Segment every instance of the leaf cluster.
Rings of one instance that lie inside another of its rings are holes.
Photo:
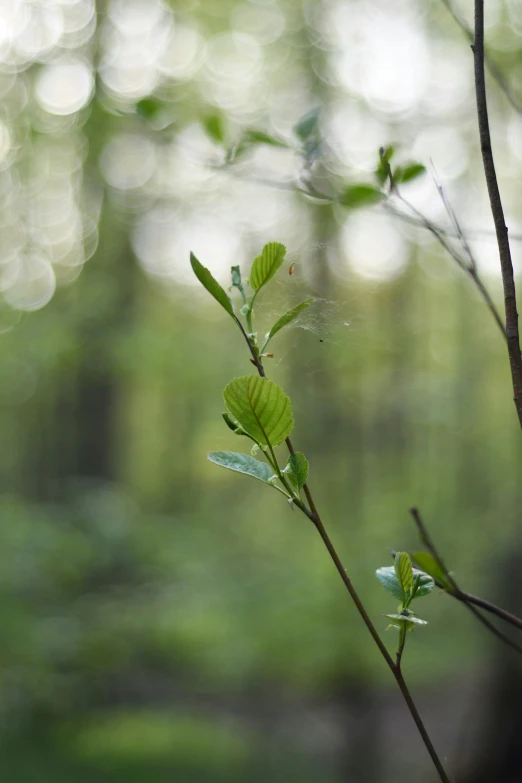
[[[397,612],[385,615],[391,622],[390,626],[402,631],[413,630],[416,626],[427,625],[426,621],[416,616],[410,607],[413,600],[426,596],[432,591],[435,585],[434,579],[428,574],[418,569],[413,568],[410,556],[405,552],[396,552],[394,566],[388,566],[377,569],[376,575],[381,584],[387,592],[400,601]]]
[[[237,377],[227,385],[223,393],[224,403],[228,411],[222,415],[226,424],[236,435],[250,439],[254,443],[251,455],[234,452],[212,452],[207,456],[211,462],[227,469],[248,475],[271,486],[286,496],[290,502],[300,499],[300,491],[307,482],[309,467],[306,457],[300,453],[291,453],[283,468],[279,465],[274,449],[288,438],[294,425],[290,400],[281,387],[261,375]],[[297,318],[315,299],[310,298],[300,303],[279,317],[264,337],[262,347],[258,346],[257,335],[253,328],[254,305],[259,292],[268,284],[282,266],[286,255],[286,247],[280,243],[272,242],[265,245],[260,255],[255,258],[250,269],[248,280],[243,280],[239,266],[231,266],[231,285],[229,290],[238,289],[243,304],[237,314],[231,299],[223,288],[192,253],[190,260],[194,273],[203,286],[235,321],[248,341],[251,352],[259,366],[268,344],[278,332]],[[255,456],[259,451],[266,461],[259,460]],[[251,295],[247,294],[246,285],[252,290]],[[240,320],[240,316],[245,317],[245,327]]]

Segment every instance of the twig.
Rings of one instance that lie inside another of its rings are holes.
[[[501,90],[504,94],[510,104],[517,112],[522,113],[522,104],[511,88],[507,80],[488,54],[485,52],[484,59],[485,63],[491,75],[497,83]],[[442,2],[449,12],[454,20],[464,33],[472,45],[474,38],[472,29],[468,25],[459,15],[449,0],[442,0]]]
[[[316,189],[309,181],[304,182],[283,182],[273,179],[254,176],[242,176],[230,166],[218,165],[207,162],[206,167],[218,172],[226,174],[236,180],[272,188],[291,193],[300,193],[321,202],[325,205],[338,203],[339,199],[333,195],[328,195]],[[414,218],[400,211],[390,208],[392,213],[404,221],[421,227],[428,228],[423,220]],[[473,237],[484,237],[495,238],[496,234],[494,230],[475,228],[466,229],[466,235]],[[441,235],[452,238],[459,238],[458,234],[435,224],[432,224]],[[511,241],[522,242],[522,233],[513,233],[510,237]],[[384,208],[389,209],[388,202],[383,202]]]
[[[504,325],[501,317],[491,297],[479,275],[477,263],[455,213],[447,198],[444,190],[437,177],[432,162],[432,175],[439,195],[464,250],[466,256],[468,260],[468,264],[463,264],[463,268],[469,276],[483,298],[494,318],[504,338],[507,339]]]
[[[457,264],[461,270],[467,274],[475,285],[491,313],[504,338],[507,339],[505,329],[500,314],[494,303],[479,274],[476,262],[454,213],[447,200],[441,187],[436,183],[439,193],[455,227],[454,233],[449,232],[442,229],[431,221],[409,202],[395,189],[394,194],[415,216],[414,222],[427,229],[436,239]],[[464,247],[468,262],[460,255],[448,240],[448,237],[455,237],[460,239]],[[396,210],[390,205],[390,211],[401,217],[407,217],[404,213]]]
[[[416,525],[422,542],[433,557],[451,588],[447,589],[447,585],[435,578],[436,585],[457,600],[465,604],[469,611],[491,632],[498,638],[522,655],[522,647],[500,631],[483,614],[476,606],[480,606],[484,609],[495,614],[516,627],[522,630],[522,620],[488,601],[469,594],[462,590],[451,573],[447,568],[430,535],[423,521],[417,508],[411,508],[410,513]]]
[[[497,238],[503,283],[506,318],[506,333],[515,405],[521,428],[522,426],[522,358],[519,334],[515,283],[508,236],[493,158],[488,116],[484,66],[484,0],[475,0],[475,36],[473,48],[475,71],[475,85],[480,142],[485,175]]]
[[[324,544],[357,610],[394,677],[440,778],[443,783],[451,783],[450,779],[447,774],[429,736],[404,679],[400,664],[400,655],[397,656],[397,662],[394,662],[365,608],[345,569],[335,548],[324,526],[310,490],[308,484],[304,484],[303,489],[310,508],[295,497],[294,504],[312,521]],[[261,377],[266,378],[266,374],[262,362],[240,320],[236,318],[237,323],[248,346],[251,356],[251,360]],[[294,454],[295,450],[289,437],[285,441],[290,454]]]
[[[495,615],[519,629],[522,630],[522,619],[487,600],[469,593],[462,591],[460,592],[464,600],[469,603],[478,606]]]
[[[383,206],[402,220],[413,223],[430,231],[462,270],[470,277],[490,311],[505,340],[506,334],[502,319],[491,297],[479,275],[476,263],[463,232],[440,186],[436,183],[437,188],[455,228],[452,233],[435,224],[427,218],[400,194],[396,187],[392,192],[411,212],[414,217],[394,208],[390,201],[386,201]],[[249,177],[246,181],[291,192],[299,192],[326,203],[333,203],[337,200],[319,191],[308,181],[300,184],[294,185],[263,178]],[[470,262],[468,265],[448,241],[448,237],[460,239]],[[236,173],[228,167],[218,166],[211,166],[218,170],[225,170],[230,176],[237,177]],[[469,231],[468,234],[486,235],[491,232],[478,229]],[[516,239],[522,240],[522,235],[516,235]]]

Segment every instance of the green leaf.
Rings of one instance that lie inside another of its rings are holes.
[[[380,568],[376,571],[376,575],[382,585],[389,593],[402,602],[404,597],[401,586],[395,571],[395,566],[389,566]],[[412,568],[413,577],[420,576],[419,585],[415,594],[414,598],[422,597],[430,593],[435,586],[432,578],[418,569]]]
[[[226,387],[223,393],[225,404],[230,412],[237,420],[240,426],[257,442],[263,446],[276,446],[285,440],[293,429],[293,419],[290,399],[278,385],[267,379],[256,376],[244,376],[233,380]]]
[[[231,301],[225,291],[212,275],[210,271],[200,263],[192,252],[190,255],[190,262],[195,275],[204,287],[221,305],[234,319],[235,317],[233,307]]]
[[[452,587],[451,583],[437,561],[429,551],[420,551],[412,554],[412,557],[416,564],[420,569],[428,574],[443,585],[445,589],[451,591]]]
[[[242,285],[241,274],[239,266],[231,266],[231,278],[232,286],[240,288]]]
[[[244,132],[241,143],[245,143],[249,145],[258,144],[262,144],[270,146],[285,148],[289,147],[288,143],[263,131],[253,129],[249,129]]]
[[[216,142],[221,145],[223,145],[225,141],[225,130],[223,118],[221,114],[217,113],[207,116],[203,121],[203,125],[208,135]]]
[[[320,110],[316,108],[306,114],[294,125],[293,130],[294,134],[304,143],[312,136],[317,135],[319,130],[319,124]]]
[[[413,573],[414,579],[418,579],[418,584],[417,589],[414,596],[416,598],[423,597],[429,594],[435,587],[435,583],[432,577],[425,573],[415,568],[412,569]]]
[[[136,105],[136,113],[143,118],[149,120],[154,119],[159,112],[165,107],[165,103],[159,99],[153,96],[149,96],[141,99]]]
[[[301,489],[308,480],[309,466],[308,460],[306,458],[302,453],[298,452],[290,455],[287,461],[287,464],[283,472],[286,473],[291,482],[297,489]]]
[[[289,144],[283,140],[262,131],[254,129],[247,129],[241,136],[235,145],[229,150],[227,158],[229,163],[235,160],[256,145],[266,145],[281,148],[289,148]]]
[[[389,163],[391,160],[395,152],[393,145],[387,145],[389,146],[380,148],[379,152],[380,160],[384,163]]]
[[[235,433],[240,429],[238,426],[237,422],[234,421],[227,413],[223,413],[222,416],[225,422],[229,429]]]
[[[384,198],[384,194],[377,188],[366,184],[354,184],[346,187],[342,193],[339,200],[343,206],[353,209],[361,207],[373,205],[379,202]]]
[[[378,180],[381,186],[385,184],[389,176],[390,170],[390,161],[394,153],[394,149],[391,145],[379,148],[379,163],[375,173]]]
[[[386,567],[382,567],[376,570],[376,576],[385,590],[395,597],[398,600],[402,602],[403,598],[404,598],[402,589],[396,575],[394,566],[388,566]]]
[[[395,558],[394,565],[396,577],[404,592],[411,591],[413,583],[413,574],[411,561],[409,555],[404,552],[397,552]]]
[[[307,165],[311,165],[318,156],[320,151],[321,140],[319,119],[320,121],[320,110],[317,108],[309,112],[300,119],[293,128],[293,132],[302,143],[302,151]]]
[[[286,254],[286,248],[282,243],[273,242],[265,245],[260,256],[257,257],[253,262],[249,278],[251,286],[256,292],[273,277],[283,262]]]
[[[393,176],[396,183],[399,184],[405,183],[417,178],[426,172],[426,167],[419,163],[413,162],[397,168],[394,172]]]
[[[392,620],[392,625],[400,630],[403,626],[408,630],[412,630],[416,625],[420,626],[424,626],[428,624],[427,621],[421,619],[410,613],[407,616],[402,614],[392,613],[384,616],[391,620]]]
[[[309,307],[315,300],[314,298],[309,298],[290,310],[280,317],[272,327],[270,331],[266,336],[266,340],[263,349],[264,350],[269,342],[275,335],[279,331],[285,326],[295,320],[301,312]]]
[[[222,415],[225,422],[229,428],[234,434],[248,437],[251,440],[253,440],[250,435],[243,430],[227,413],[223,413]]]
[[[208,460],[215,464],[233,471],[249,475],[266,483],[270,483],[274,475],[272,468],[266,463],[260,461],[249,455],[232,452],[212,452],[207,455]]]

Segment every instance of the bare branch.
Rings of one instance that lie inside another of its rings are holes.
[[[475,0],[475,38],[473,47],[475,71],[475,85],[480,142],[485,175],[497,238],[503,283],[506,318],[506,334],[515,404],[521,428],[522,426],[522,356],[520,346],[515,282],[508,235],[496,174],[492,150],[487,105],[484,64],[484,0]]]

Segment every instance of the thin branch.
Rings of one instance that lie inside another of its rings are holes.
[[[522,630],[522,619],[487,600],[469,593],[462,591],[460,592],[464,600],[469,603],[478,606],[495,615],[521,630]]]
[[[322,203],[324,205],[339,203],[339,199],[335,196],[326,194],[319,191],[308,181],[302,182],[283,182],[273,179],[254,176],[242,176],[230,166],[218,165],[207,162],[206,166],[217,172],[224,173],[236,180],[242,182],[247,182],[284,191],[290,193],[299,193]],[[480,237],[495,238],[496,234],[494,230],[475,228],[466,229],[466,234],[471,237]],[[390,209],[394,214],[405,222],[411,223],[420,227],[427,228],[424,220],[416,219],[395,209]],[[432,224],[441,235],[452,238],[459,238],[457,232],[448,230],[436,224]],[[511,241],[522,242],[522,233],[512,233],[510,237]],[[388,202],[383,202],[384,208],[388,209]]]
[[[409,202],[395,189],[394,194],[413,214],[415,223],[427,229],[436,239],[457,264],[461,270],[467,274],[475,285],[491,313],[504,338],[507,339],[503,322],[498,310],[483,282],[479,275],[476,262],[457,220],[440,186],[436,185],[445,205],[449,211],[450,216],[456,227],[454,233],[445,231],[431,221]],[[448,237],[455,237],[460,239],[464,247],[468,262],[462,257],[448,240]],[[390,203],[390,209],[396,216],[407,217],[404,213],[395,209]]]
[[[504,634],[491,623],[477,607],[478,606],[497,615],[507,622],[522,630],[522,620],[488,601],[471,595],[460,589],[454,577],[447,568],[443,559],[436,547],[417,508],[411,508],[410,513],[416,525],[421,541],[433,557],[447,581],[446,584],[435,578],[436,585],[457,600],[465,604],[468,610],[491,632],[498,638],[522,655],[522,647]],[[448,591],[448,582],[451,589]]]
[[[436,183],[437,188],[455,228],[453,232],[442,228],[428,219],[399,193],[396,187],[392,192],[412,213],[413,217],[394,207],[391,201],[387,201],[382,205],[399,218],[424,228],[430,232],[473,282],[491,313],[504,338],[507,339],[504,325],[496,305],[479,275],[477,266],[468,243],[453,211],[449,204],[441,187]],[[338,199],[326,195],[316,190],[310,182],[294,185],[267,179],[249,177],[245,180],[254,183],[278,188],[290,192],[298,192],[326,203],[334,203]],[[448,238],[459,238],[464,247],[470,263],[468,263],[460,256],[448,240]],[[492,233],[486,230],[477,229],[467,232],[471,235],[488,235]],[[225,171],[232,176],[237,176],[234,171],[226,166]],[[514,235],[512,238],[522,241],[522,235]],[[212,166],[220,171],[225,168]]]
[[[493,625],[475,605],[467,600],[464,593],[460,592],[454,595],[455,598],[463,603],[466,607],[479,621],[485,627],[499,639],[517,652],[522,655],[522,647],[515,642]]]
[[[309,487],[306,483],[303,488],[309,508],[297,498],[293,499],[294,504],[312,521],[324,544],[357,610],[394,677],[435,767],[442,783],[451,783],[450,779],[447,774],[429,736],[404,679],[400,665],[400,655],[394,662],[355,589],[325,528],[320,516]],[[240,320],[236,318],[237,323],[248,346],[251,356],[251,361],[255,366],[260,376],[266,378],[264,367]],[[292,441],[288,437],[285,442],[291,455],[295,453]]]
[[[484,66],[484,0],[475,0],[475,38],[473,47],[475,71],[475,85],[480,142],[485,175],[497,238],[503,283],[506,318],[506,332],[515,404],[520,424],[522,428],[522,357],[520,345],[515,283],[509,241],[493,158],[488,116]]]
[[[463,267],[480,293],[488,307],[504,338],[507,339],[506,332],[501,316],[493,301],[480,276],[478,270],[478,265],[456,215],[451,205],[448,200],[444,190],[437,177],[432,162],[432,175],[441,200],[452,223],[468,260],[468,264]]]
[[[522,104],[511,88],[507,80],[488,54],[485,53],[484,58],[485,64],[488,69],[490,74],[496,82],[510,104],[517,112],[522,113]],[[442,2],[449,12],[456,23],[464,33],[471,44],[473,44],[474,38],[473,31],[457,12],[449,0],[442,0]]]
[[[464,250],[464,252],[468,260],[468,267],[471,269],[477,269],[477,264],[469,245],[460,225],[455,212],[448,199],[442,185],[439,180],[434,167],[433,161],[430,160],[432,177],[443,205],[454,227],[457,236]]]

